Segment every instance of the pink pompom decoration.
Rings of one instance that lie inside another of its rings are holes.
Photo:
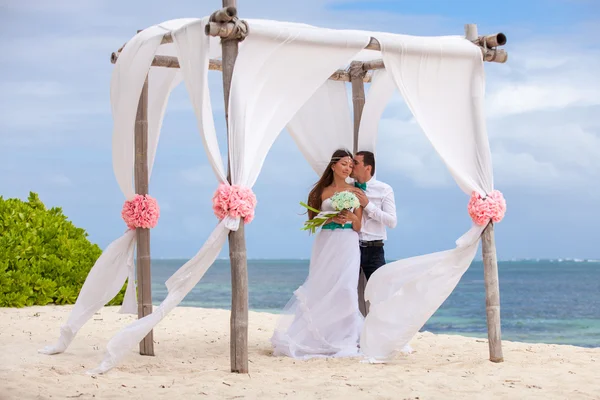
[[[496,190],[494,190],[483,199],[478,193],[474,191],[471,196],[468,206],[468,212],[474,222],[478,225],[482,226],[487,225],[490,220],[497,223],[503,219],[506,211],[506,202],[501,192]]]
[[[227,216],[234,218],[243,218],[245,224],[250,223],[254,218],[254,212],[257,202],[256,197],[250,188],[236,185],[232,185],[220,184],[213,197],[213,211],[219,220],[223,219]]]
[[[129,229],[143,228],[147,229],[156,227],[160,214],[160,210],[157,201],[149,195],[142,195],[136,194],[133,199],[125,201],[121,212],[122,217]]]

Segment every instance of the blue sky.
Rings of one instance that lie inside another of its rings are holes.
[[[600,4],[592,0],[504,1],[498,10],[490,2],[305,0],[301,2],[238,0],[240,16],[301,22],[328,27],[387,31],[418,35],[462,34],[464,23],[478,23],[480,33],[504,32],[508,37],[509,63],[502,65],[486,64],[488,128],[493,156],[496,188],[504,192],[508,202],[508,214],[495,230],[499,258],[599,258],[600,194],[600,79],[597,70],[600,59],[600,47],[594,39],[600,32]],[[123,198],[112,173],[111,154],[112,123],[109,100],[110,56],[139,29],[173,18],[206,16],[220,6],[220,1],[176,1],[167,6],[159,1],[0,0],[3,52],[11,57],[0,66],[0,196],[25,198],[30,190],[37,192],[48,206],[61,206],[69,218],[89,232],[91,240],[104,247],[125,230],[120,215]],[[469,198],[459,190],[411,117],[400,96],[395,94],[380,123],[378,177],[395,187],[399,218],[398,227],[389,232],[388,257],[398,258],[448,249],[471,224],[465,209]],[[190,257],[198,250],[216,223],[209,206],[216,182],[205,157],[187,94],[183,85],[175,90],[166,115],[150,189],[162,208],[161,220],[152,233],[152,255],[159,258]],[[303,200],[316,177],[284,131],[269,154],[255,189],[259,202],[256,220],[246,229],[249,258],[309,258],[311,238],[299,230],[303,220],[298,201]],[[211,72],[210,80],[216,124],[222,140],[225,134],[220,73]]]

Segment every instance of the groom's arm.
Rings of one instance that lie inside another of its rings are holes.
[[[395,228],[397,224],[396,208],[395,203],[395,199],[393,191],[390,187],[385,195],[384,195],[381,209],[377,207],[371,202],[367,204],[364,210],[370,218],[374,219],[383,224],[387,227],[391,229]]]

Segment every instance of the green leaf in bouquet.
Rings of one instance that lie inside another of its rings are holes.
[[[320,211],[312,207],[311,207],[305,203],[303,202],[298,203],[305,208],[318,214]]]

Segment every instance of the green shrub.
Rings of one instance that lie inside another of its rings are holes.
[[[36,194],[31,192],[27,202],[17,199],[5,199],[0,196],[0,307],[19,307],[51,304],[73,304],[76,300],[80,290],[91,268],[103,251],[88,240],[85,230],[74,226],[63,214],[61,208],[47,209]],[[125,287],[109,304],[121,304]]]

